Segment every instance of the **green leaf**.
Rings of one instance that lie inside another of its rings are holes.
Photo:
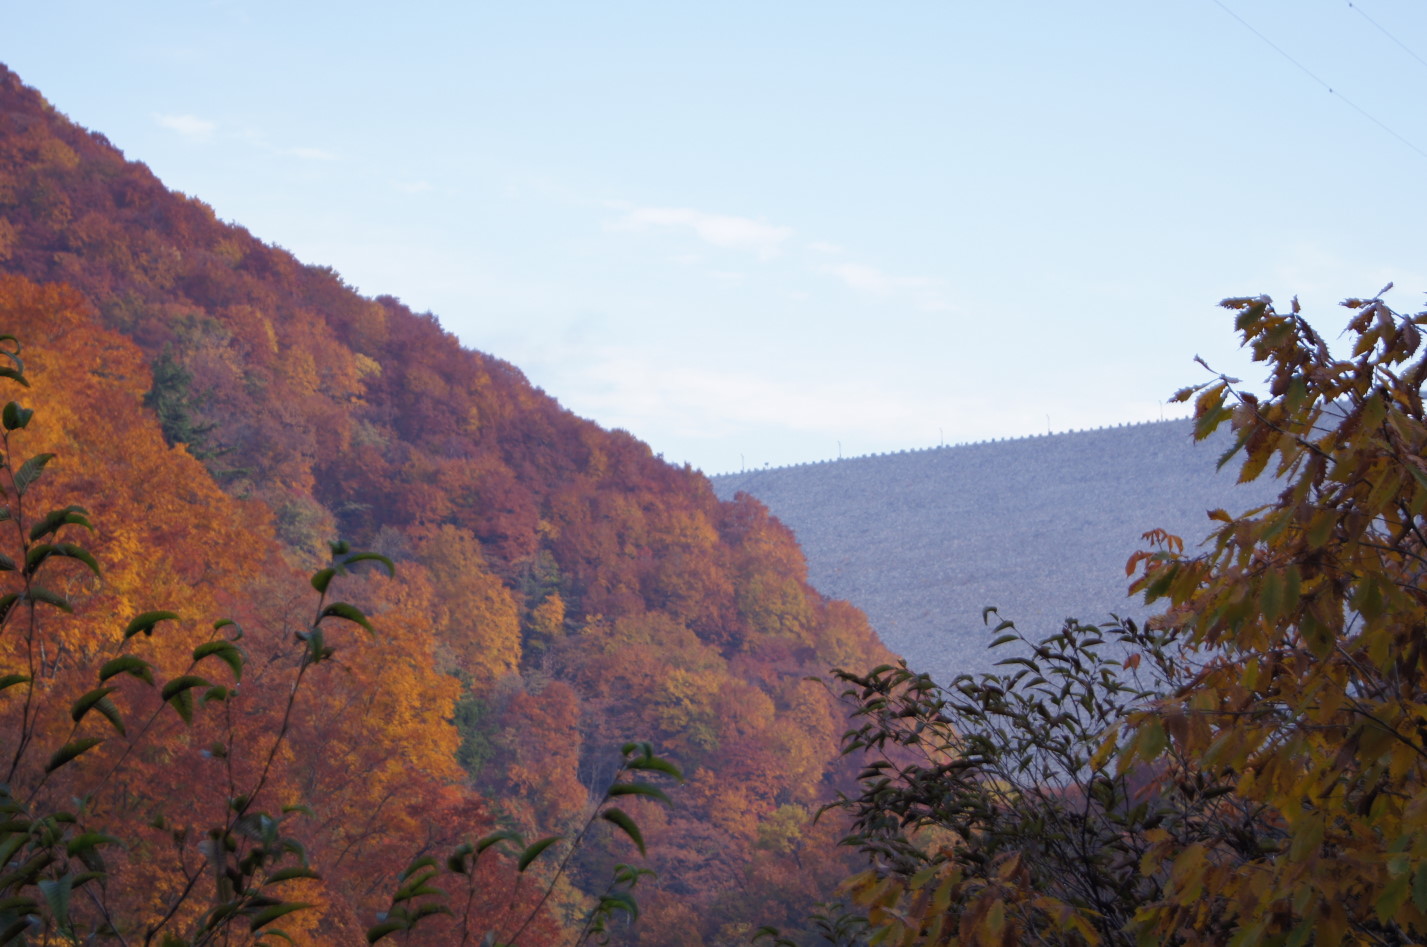
[[[4,690],[22,683],[28,683],[31,679],[29,676],[14,673],[7,674],[0,678],[0,690]]]
[[[70,762],[86,751],[103,742],[102,738],[89,737],[69,742],[53,754],[47,763],[45,769],[46,773],[52,772]]]
[[[631,921],[637,921],[639,916],[637,903],[633,895],[629,892],[616,890],[607,893],[600,898],[599,911],[604,914],[609,915],[616,911],[622,912],[629,916]]]
[[[295,879],[320,879],[321,875],[311,868],[299,866],[286,867],[270,874],[265,884],[272,884]]]
[[[102,845],[120,844],[120,840],[115,837],[100,832],[86,832],[72,839],[67,843],[66,850],[69,855],[77,855],[86,850],[92,850]]]
[[[1270,568],[1263,576],[1258,591],[1258,597],[1265,619],[1271,623],[1276,621],[1283,612],[1285,601],[1285,582],[1282,573]]]
[[[103,845],[119,844],[119,840],[112,836],[96,832],[86,832],[68,842],[65,849],[69,856],[78,858],[90,871],[74,877],[74,887],[78,887],[90,880],[103,879],[106,875],[106,867],[101,854],[98,850]]]
[[[366,936],[368,944],[374,944],[391,934],[409,928],[409,923],[404,919],[389,919],[367,929]]]
[[[123,637],[126,641],[141,632],[147,636],[151,636],[157,623],[164,620],[178,620],[179,616],[175,612],[160,610],[142,613],[136,617],[126,626]]]
[[[633,782],[631,783],[616,783],[611,786],[607,794],[608,797],[613,797],[629,795],[637,795],[655,799],[667,805],[673,805],[671,800],[664,791],[653,785],[642,782]]]
[[[397,902],[413,900],[418,897],[429,895],[438,895],[442,892],[427,884],[440,873],[438,869],[433,866],[425,869],[422,873],[408,879],[397,891],[392,898]]]
[[[308,633],[299,633],[298,638],[306,642],[307,646],[306,660],[312,663],[317,663],[327,658],[333,653],[333,649],[325,646],[325,639],[322,629],[314,626]]]
[[[42,587],[32,585],[27,594],[29,600],[45,603],[57,608],[67,613],[72,613],[73,609],[71,604],[66,597]]]
[[[363,612],[353,605],[343,602],[336,602],[324,607],[319,616],[319,620],[329,617],[338,617],[355,623],[363,627],[370,633],[375,634],[375,630]]]
[[[192,654],[195,663],[211,655],[215,655],[229,666],[233,673],[235,680],[241,681],[244,664],[244,657],[237,647],[230,641],[221,639],[207,642],[195,648]]]
[[[1412,879],[1409,875],[1404,874],[1390,880],[1382,889],[1374,904],[1375,911],[1380,921],[1386,923],[1397,914],[1399,910],[1410,894],[1410,886]]]
[[[329,586],[336,573],[335,569],[329,567],[321,570],[313,574],[310,581],[313,588],[318,592],[322,594],[326,593]]]
[[[18,914],[37,914],[38,903],[33,898],[25,896],[13,896],[0,899],[0,916]]]
[[[127,735],[125,727],[122,720],[122,716],[118,708],[111,700],[106,697],[98,701],[94,708],[102,714],[120,735]]]
[[[173,679],[166,683],[162,689],[161,694],[163,699],[167,700],[176,694],[194,687],[204,687],[211,686],[211,682],[200,676],[189,674]]]
[[[446,861],[446,867],[448,871],[458,874],[468,874],[470,866],[468,861],[475,848],[469,843],[464,843],[450,854]]]
[[[38,886],[44,898],[52,916],[58,923],[61,928],[69,927],[68,913],[73,880],[72,876],[67,874],[57,879],[42,879],[38,881]]]
[[[70,719],[77,723],[91,710],[97,710],[105,716],[118,732],[124,733],[124,726],[118,714],[118,709],[108,697],[117,687],[95,687],[70,706]]]
[[[492,846],[503,841],[513,842],[518,847],[524,847],[523,839],[521,835],[511,830],[502,830],[487,835],[476,841],[475,851],[478,856]]]
[[[683,781],[683,775],[680,769],[674,764],[660,757],[654,756],[635,757],[625,763],[626,768],[634,770],[642,770],[662,772],[678,780]]]
[[[29,422],[33,415],[33,410],[21,407],[17,402],[12,401],[5,404],[1,417],[5,430],[11,431],[24,428]]]
[[[1139,725],[1139,731],[1136,737],[1134,751],[1137,757],[1146,762],[1155,762],[1168,746],[1168,737],[1159,719],[1152,717],[1148,717]]]
[[[612,807],[600,813],[600,818],[613,824],[621,829],[635,844],[642,855],[646,854],[645,844],[640,831],[632,818],[622,810],[616,807]]]
[[[277,919],[297,911],[313,907],[311,903],[299,902],[287,902],[270,906],[252,915],[250,919],[250,931],[255,931]]]
[[[30,531],[30,541],[37,541],[45,536],[53,534],[66,525],[79,525],[94,531],[87,517],[87,511],[82,507],[70,505],[61,509],[51,511],[33,525]]]
[[[413,925],[424,918],[439,914],[452,914],[450,908],[443,904],[429,902],[414,907],[411,911],[410,915]]]
[[[23,364],[19,357],[21,346],[17,337],[13,335],[5,334],[0,336],[0,355],[8,359],[14,365],[17,370],[23,371]],[[8,342],[13,343],[13,348],[6,348],[3,343]]]
[[[77,723],[97,704],[117,688],[108,686],[94,689],[81,696],[72,704],[71,711],[72,720]]]
[[[54,458],[55,454],[51,453],[41,453],[34,456],[25,461],[15,475],[14,480],[15,492],[22,497],[30,486],[38,480],[45,466]],[[5,374],[1,370],[0,375]]]
[[[517,872],[524,872],[529,865],[553,844],[562,840],[565,837],[556,835],[544,838],[533,843],[522,852],[517,861]]]
[[[191,723],[193,711],[192,689],[196,687],[211,687],[211,682],[197,675],[184,675],[167,682],[161,690],[162,699],[167,703],[171,703],[185,723]]]
[[[434,869],[438,866],[435,858],[431,856],[423,856],[413,860],[398,876],[398,879],[404,881],[412,877],[419,871],[426,869]],[[428,879],[432,875],[427,875]]]
[[[0,930],[0,945],[8,945],[16,941],[30,926],[30,917],[22,917]],[[6,373],[0,370],[0,376]],[[24,944],[23,940],[18,943]]]
[[[1244,447],[1248,442],[1252,434],[1252,429],[1243,432],[1238,436],[1234,444],[1224,451],[1219,457],[1216,464],[1216,470],[1222,470]]]
[[[349,567],[357,563],[365,561],[373,561],[381,565],[389,577],[394,577],[395,569],[392,560],[385,556],[374,552],[363,552],[349,555],[344,561],[344,566]]]
[[[1418,866],[1413,876],[1411,897],[1414,905],[1420,911],[1427,912],[1427,861]]]
[[[102,666],[99,673],[99,679],[101,683],[121,673],[126,673],[142,680],[152,686],[154,682],[152,671],[152,664],[134,655],[125,654],[105,662]]]

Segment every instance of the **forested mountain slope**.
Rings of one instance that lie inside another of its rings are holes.
[[[669,466],[633,437],[578,419],[501,360],[465,349],[430,316],[414,314],[393,298],[361,298],[331,270],[307,265],[216,217],[201,201],[169,192],[143,165],[126,161],[102,136],[80,129],[0,66],[0,271],[23,279],[6,284],[0,332],[37,336],[32,348],[78,345],[89,333],[124,350],[130,404],[161,432],[174,461],[227,493],[225,517],[271,551],[226,574],[226,601],[298,596],[297,571],[317,564],[329,540],[339,536],[396,560],[396,581],[363,580],[359,592],[406,669],[357,690],[403,689],[398,720],[419,730],[428,752],[454,751],[466,770],[433,762],[412,794],[399,778],[375,811],[359,799],[333,801],[379,821],[366,837],[396,845],[405,829],[469,808],[473,835],[495,819],[541,834],[565,830],[604,787],[623,739],[650,739],[689,776],[670,812],[640,810],[659,882],[638,929],[639,944],[732,943],[762,921],[795,916],[841,867],[832,847],[836,826],[811,826],[811,810],[841,776],[837,742],[844,723],[832,698],[807,678],[833,666],[867,666],[890,657],[855,609],[814,592],[794,537],[751,498],[722,503],[698,472]],[[81,444],[69,446],[67,459],[91,491],[141,490],[143,473]],[[309,932],[312,943],[348,943],[351,929],[376,911],[371,886],[329,898],[329,916]],[[613,836],[594,839],[576,879],[579,884],[631,853]],[[374,765],[356,751],[379,752],[395,738],[371,726],[341,766],[350,778]],[[167,531],[153,538],[165,560],[190,559],[189,537]],[[40,311],[94,328],[41,332]],[[168,607],[187,610],[182,582],[165,586]],[[293,755],[322,758],[321,733]],[[580,895],[566,891],[554,903],[577,908]],[[370,723],[396,711],[377,707]]]
[[[1190,549],[1210,532],[1206,511],[1222,507],[1235,514],[1270,499],[1275,492],[1271,481],[1237,485],[1238,460],[1218,471],[1217,460],[1233,443],[1226,433],[1195,444],[1190,422],[1177,420],[852,459],[714,477],[715,489],[726,498],[743,491],[759,499],[795,533],[809,561],[811,580],[822,591],[849,600],[865,611],[882,638],[914,667],[947,682],[957,674],[987,670],[1010,653],[985,650],[993,636],[981,616],[992,605],[1035,641],[1054,632],[1068,616],[1096,624],[1116,615],[1140,619],[1153,612],[1127,597],[1126,559],[1147,544],[1139,537],[1155,527],[1182,537]]]

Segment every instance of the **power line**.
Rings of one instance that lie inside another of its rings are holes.
[[[1347,5],[1365,19],[1385,36],[1424,66],[1427,66],[1427,60],[1419,55],[1371,17],[1359,6],[1349,0]]]
[[[1337,98],[1425,159],[1427,159],[1427,152],[1400,134],[1333,88],[1330,84],[1300,62],[1237,14],[1220,0],[1213,0],[1213,2],[1285,59]]]

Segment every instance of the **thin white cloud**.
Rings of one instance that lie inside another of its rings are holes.
[[[818,271],[834,276],[851,288],[863,292],[878,294],[885,294],[908,289],[922,289],[934,285],[935,281],[926,278],[893,276],[875,267],[850,262],[839,264],[828,264],[818,267]]]
[[[776,424],[800,430],[840,430],[865,427],[872,430],[887,426],[888,418],[907,413],[905,399],[888,393],[860,391],[853,394],[842,384],[812,385],[723,370],[663,363],[648,353],[608,347],[584,348],[583,360],[562,395],[609,423],[638,432],[664,427],[685,436],[709,437],[729,434],[749,425]]]
[[[738,453],[746,443],[749,466],[761,466],[768,443],[795,440],[833,458],[841,442],[847,457],[888,446],[935,446],[943,418],[972,419],[981,426],[972,434],[957,433],[956,439],[980,439],[1009,431],[1006,405],[976,393],[958,395],[950,392],[930,399],[915,391],[869,382],[849,384],[846,379],[779,379],[760,374],[670,361],[646,352],[588,345],[581,349],[582,362],[570,369],[553,389],[572,410],[598,418],[602,424],[626,429],[656,445],[667,444],[700,453],[705,445],[727,457],[705,468],[715,473],[739,467]],[[711,448],[721,442],[727,450]]]
[[[753,252],[762,260],[770,259],[778,254],[782,246],[793,234],[792,228],[774,225],[751,218],[703,212],[689,208],[637,207],[627,211],[623,216],[609,225],[612,230],[644,230],[656,228],[688,229],[704,242],[721,248]]]
[[[815,241],[808,244],[808,249],[812,250],[818,253],[831,255],[835,254],[839,254],[843,252],[843,248],[836,244],[823,241]]]
[[[815,268],[817,272],[834,277],[853,290],[864,294],[885,297],[903,295],[911,297],[919,309],[930,312],[948,311],[954,308],[942,298],[943,282],[937,278],[893,275],[873,266],[850,262],[836,264],[824,264]]]
[[[209,140],[217,128],[217,123],[187,114],[167,114],[155,113],[152,118],[160,126],[192,140]]]
[[[393,185],[395,189],[401,192],[409,194],[414,194],[425,193],[433,190],[433,186],[430,182],[423,180],[411,181],[395,182]]]
[[[338,156],[322,149],[310,147],[294,147],[285,149],[281,153],[305,160],[326,161],[336,160]]]

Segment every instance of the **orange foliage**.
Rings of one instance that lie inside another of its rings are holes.
[[[165,433],[188,444],[90,455],[74,486],[96,496],[168,475],[158,467],[183,465],[183,485],[113,502],[99,516],[119,530],[102,553],[111,566],[96,614],[181,601],[185,617],[204,618],[285,600],[270,575],[283,556],[307,568],[336,534],[398,560],[399,581],[361,583],[360,594],[399,645],[343,656],[312,725],[295,740],[338,740],[332,771],[301,773],[301,749],[290,760],[293,787],[332,787],[334,805],[391,812],[389,793],[409,793],[403,812],[441,811],[449,778],[451,671],[467,676],[494,754],[480,776],[497,806],[532,819],[565,819],[604,789],[604,749],[630,738],[656,738],[709,783],[736,784],[744,822],[711,841],[718,793],[692,792],[682,813],[648,831],[654,867],[682,875],[679,898],[711,919],[700,935],[715,940],[723,924],[758,920],[725,897],[729,880],[748,866],[792,863],[786,851],[755,847],[758,822],[783,807],[824,796],[844,776],[832,707],[798,681],[834,666],[867,667],[890,659],[857,612],[816,595],[793,537],[753,499],[721,504],[698,472],[669,466],[626,432],[607,432],[570,414],[500,359],[463,349],[432,317],[414,314],[392,298],[363,299],[330,270],[308,266],[217,219],[203,203],[167,193],[151,173],[62,117],[0,67],[0,271],[72,283],[91,301],[106,332],[77,329],[32,342],[58,359],[100,359],[123,387],[123,411],[138,414],[152,383],[143,363],[172,366],[149,400],[166,399]],[[124,576],[152,529],[167,530],[161,548],[187,550],[154,579]],[[372,661],[399,650],[404,656],[383,672],[414,696],[368,701]],[[98,385],[76,362],[56,370],[72,385]],[[359,790],[352,775],[369,765],[381,776]],[[144,523],[145,503],[165,508],[155,524]],[[373,836],[354,842],[377,854],[385,842]],[[398,766],[418,775],[400,786]],[[391,746],[390,765],[371,755]]]
[[[75,561],[46,568],[46,583],[75,602],[72,616],[38,610],[36,632],[29,637],[12,623],[0,640],[0,653],[11,667],[30,665],[36,682],[29,707],[14,686],[0,697],[0,748],[15,795],[32,800],[84,798],[91,823],[137,843],[111,859],[110,906],[124,915],[156,918],[203,859],[193,845],[206,825],[219,824],[234,793],[261,785],[260,805],[271,810],[306,802],[314,811],[294,827],[325,879],[292,883],[293,895],[318,905],[285,925],[298,944],[329,944],[359,941],[390,885],[391,865],[412,857],[413,845],[453,844],[490,826],[483,805],[459,786],[452,715],[458,684],[435,669],[425,609],[413,609],[391,579],[381,589],[392,602],[376,617],[383,634],[373,640],[358,629],[333,640],[337,660],[317,668],[297,696],[293,722],[266,778],[262,776],[297,669],[291,633],[309,620],[313,593],[282,561],[263,506],[227,497],[182,446],[168,447],[142,400],[150,381],[140,353],[128,340],[96,325],[87,306],[75,291],[0,275],[0,324],[24,335],[26,368],[38,409],[30,428],[12,435],[27,455],[58,455],[12,513],[22,524],[46,511],[82,499],[96,528],[83,542],[102,565],[98,576]],[[95,663],[116,650],[127,619],[138,613],[175,606],[182,616],[132,640],[128,649],[168,679],[188,671],[194,646],[215,637],[213,618],[232,615],[247,632],[235,643],[248,655],[242,682],[205,669],[215,682],[238,686],[221,707],[198,713],[191,728],[138,682],[123,677],[111,698],[130,722],[124,735],[92,713],[80,733],[107,738],[75,763],[47,775],[42,755],[71,737],[70,702],[94,686]],[[512,886],[509,869],[487,868],[492,889]],[[24,717],[38,721],[34,735],[23,744]]]

